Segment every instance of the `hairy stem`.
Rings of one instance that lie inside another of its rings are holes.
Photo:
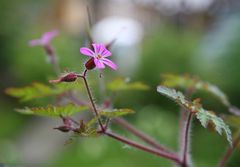
[[[185,139],[184,133],[185,123],[187,119],[187,114],[188,110],[187,112],[182,106],[180,110],[180,114],[179,129],[179,141],[180,145],[179,147],[181,155],[183,152],[183,146],[182,142],[183,143]]]
[[[98,118],[98,122],[100,126],[102,131],[103,131],[104,133],[105,129],[99,117],[99,115],[94,102],[92,94],[89,87],[88,82],[86,78],[87,72],[88,71],[86,68],[85,70],[82,76],[81,76],[83,79],[87,92],[89,99],[91,103],[91,105],[96,117]]]
[[[237,146],[239,144],[240,140],[240,132],[233,142],[233,146],[231,147],[232,146],[228,147],[228,148],[226,152],[220,161],[218,167],[224,167],[226,163],[230,157]]]
[[[172,152],[166,148],[158,143],[158,142],[153,139],[149,136],[145,134],[141,131],[137,129],[132,125],[122,118],[114,118],[113,121],[115,123],[126,129],[126,130],[130,132],[141,139],[142,140],[148,144],[159,150],[164,151],[170,153]]]
[[[186,158],[185,162],[186,160],[187,162],[188,157],[187,157],[187,152],[186,155],[185,154],[184,152],[187,151],[185,147],[187,147],[189,146],[185,144],[186,140],[186,135],[189,135],[187,134],[186,133],[186,125],[187,119],[188,119],[190,115],[187,115],[188,111],[187,111],[182,107],[181,106],[180,113],[179,130],[179,135],[180,151],[180,157],[182,157],[186,156],[185,158]],[[190,98],[190,97],[195,90],[192,88],[188,88],[185,92],[185,96],[186,98]],[[183,159],[185,159],[183,158],[181,158]]]
[[[134,127],[133,125],[128,122],[123,118],[115,118],[111,120],[113,121],[112,122],[122,127],[137,137],[153,147],[160,150],[170,153],[173,153],[169,149],[161,145],[156,141],[152,138],[143,132]],[[76,104],[79,105],[89,105],[84,101],[79,100],[76,96],[75,96],[71,94],[67,97]],[[82,75],[77,75],[80,77],[82,77]]]
[[[111,132],[106,131],[103,133],[110,137],[123,143],[133,147],[144,151],[158,156],[161,157],[171,160],[177,163],[177,164],[181,164],[181,162],[178,157],[174,154],[169,153],[149,147],[145,146],[123,137]]]
[[[183,134],[184,136],[184,140],[182,144],[183,144],[183,148],[182,163],[182,167],[188,167],[187,161],[188,161],[189,144],[189,140],[190,128],[192,118],[193,114],[194,113],[189,113],[188,118],[187,116],[187,121],[185,127],[185,129]]]

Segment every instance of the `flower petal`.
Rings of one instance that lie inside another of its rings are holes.
[[[88,48],[87,47],[84,47],[80,48],[80,53],[84,55],[94,57],[94,52]]]
[[[101,55],[101,53],[104,49],[104,45],[102,44],[92,44],[93,48],[94,48],[94,52],[99,55]]]
[[[102,58],[102,60],[101,58],[102,62],[114,70],[117,70],[118,66],[113,62],[110,60],[106,58]]]
[[[31,46],[42,45],[42,43],[41,39],[35,39],[30,41],[29,42],[29,46]]]
[[[96,66],[96,68],[101,69],[105,68],[105,66],[101,60],[94,58],[94,62]]]
[[[43,34],[41,39],[43,44],[48,44],[53,38],[59,34],[59,31],[57,30],[52,30],[54,31],[47,32]]]
[[[101,55],[103,57],[107,57],[112,55],[112,54],[109,50],[105,48],[102,52]]]

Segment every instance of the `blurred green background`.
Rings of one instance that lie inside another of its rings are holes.
[[[168,161],[125,146],[109,138],[103,137],[92,139],[80,139],[70,145],[64,146],[64,142],[68,136],[52,130],[59,122],[55,120],[26,116],[15,112],[14,108],[29,106],[46,105],[50,99],[21,103],[3,93],[7,87],[20,87],[36,81],[47,83],[49,78],[55,77],[51,67],[46,61],[44,50],[40,47],[29,48],[28,40],[40,37],[43,32],[57,28],[61,31],[60,36],[53,40],[53,44],[57,52],[62,70],[81,71],[85,58],[79,54],[79,48],[85,44],[87,19],[86,8],[86,1],[76,0],[43,0],[39,1],[29,0],[0,0],[0,7],[0,81],[1,92],[0,101],[1,108],[0,115],[0,163],[7,164],[13,166],[52,167],[78,166],[105,167],[113,166],[117,167],[174,166]],[[133,47],[138,50],[136,59],[139,63],[133,72],[128,76],[133,80],[139,80],[151,86],[152,90],[144,92],[121,92],[115,100],[117,107],[127,107],[135,109],[137,113],[126,118],[137,127],[173,149],[178,149],[178,106],[156,92],[156,87],[161,81],[160,75],[164,73],[192,74],[217,85],[226,93],[233,104],[239,107],[240,91],[239,83],[240,59],[239,53],[240,37],[239,33],[240,25],[240,5],[238,0],[219,1],[209,0],[204,0],[205,4],[189,5],[189,0],[182,4],[177,1],[164,7],[165,1],[145,1],[138,0],[128,1],[106,0],[98,0],[94,1],[88,1],[95,23],[106,17],[113,16],[119,16],[135,20],[140,23],[143,37]],[[226,148],[227,141],[215,133],[202,128],[196,120],[194,120],[192,134],[192,151],[193,162],[196,167],[214,167]],[[202,94],[204,107],[220,113],[228,110],[212,97]],[[236,152],[228,164],[229,167],[238,167],[240,163],[240,153]],[[106,70],[109,78],[120,75],[127,76],[122,73]],[[125,136],[136,139],[132,136],[114,126],[112,127]],[[117,49],[112,53],[120,54]]]

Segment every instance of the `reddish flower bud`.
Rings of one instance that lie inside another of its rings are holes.
[[[47,55],[51,57],[52,56],[54,56],[54,52],[53,48],[49,45],[45,45],[44,47],[47,54]]]
[[[56,129],[62,132],[68,132],[72,130],[72,128],[68,126],[61,126],[53,128]]]
[[[71,72],[71,73],[66,74],[62,76],[58,79],[54,80],[49,80],[50,83],[54,83],[65,82],[74,82],[78,77],[76,73]]]
[[[86,69],[90,70],[95,68],[96,66],[94,62],[94,58],[90,58],[85,64]]]
[[[68,127],[72,126],[72,120],[70,118],[61,116],[63,122],[65,126],[70,126]]]

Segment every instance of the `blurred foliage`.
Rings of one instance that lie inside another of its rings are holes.
[[[160,97],[156,92],[156,87],[159,83],[161,73],[193,73],[207,81],[217,84],[226,93],[233,104],[238,104],[240,92],[238,84],[240,82],[239,49],[240,39],[238,35],[238,31],[234,32],[235,39],[229,42],[228,47],[212,47],[218,41],[224,44],[225,39],[221,38],[221,34],[228,36],[228,33],[222,33],[219,29],[233,26],[231,22],[225,22],[212,28],[219,33],[215,33],[211,36],[212,31],[196,30],[185,27],[178,27],[163,20],[163,25],[158,25],[145,36],[142,45],[141,63],[137,74],[132,79],[142,81],[152,88],[148,91],[134,92],[126,91],[118,93],[115,100],[117,108],[127,107],[136,109],[137,114],[128,118],[133,124],[153,136],[164,144],[177,150],[177,134],[178,112],[173,112],[179,109],[164,98]],[[0,3],[0,12],[1,16],[0,21],[0,43],[1,47],[0,54],[0,59],[1,89],[8,87],[17,87],[29,84],[35,81],[46,83],[49,78],[53,78],[54,74],[50,65],[46,63],[44,51],[40,47],[30,48],[27,46],[28,40],[39,37],[44,31],[55,28],[56,24],[52,23],[52,19],[46,19],[52,10],[51,5],[54,1],[12,0],[13,1],[2,0]],[[160,166],[169,167],[173,165],[169,161],[129,148],[110,139],[104,138],[96,139],[80,140],[64,147],[62,144],[63,149],[58,155],[49,161],[43,162],[42,166],[57,167],[74,166],[79,165],[84,166],[113,167],[124,167],[155,166]],[[17,148],[17,141],[26,125],[31,119],[14,112],[13,108],[19,108],[30,103],[17,104],[15,99],[12,99],[1,94],[0,101],[1,108],[0,117],[1,126],[0,129],[0,161],[4,163],[13,164],[21,163],[20,152]],[[192,147],[193,160],[197,167],[211,167],[216,165],[219,158],[222,154],[226,143],[215,134],[200,128],[199,124],[194,124],[193,128],[193,149]],[[56,49],[62,69],[68,68],[74,71],[81,71],[84,57],[79,55],[79,46],[83,44],[81,35],[73,36],[67,33],[62,28],[61,35],[54,40],[53,44]],[[208,60],[212,52],[208,55],[201,52],[206,47],[215,50],[221,48],[225,50],[214,59]],[[239,152],[231,160],[228,167],[235,167],[240,164],[239,157]],[[214,101],[215,109],[223,108]],[[210,149],[204,148],[208,145],[215,146]],[[205,39],[209,35],[212,41]],[[125,133],[121,131],[125,136],[132,137]],[[41,103],[45,104],[49,102],[48,100]],[[223,20],[231,20],[227,18]],[[91,76],[90,79],[95,78]]]
[[[115,91],[132,90],[149,90],[150,88],[148,86],[141,82],[130,82],[128,77],[127,79],[126,77],[125,81],[123,78],[118,78],[116,79],[111,82],[107,84],[107,88],[111,91]]]
[[[85,110],[89,108],[86,106],[78,106],[74,104],[71,103],[63,106],[56,106],[50,105],[46,107],[36,107],[32,108],[26,107],[23,109],[16,109],[16,111],[23,114],[32,115],[36,115],[50,117],[68,116],[72,116],[74,114],[78,112],[84,111]]]
[[[67,93],[72,90],[82,90],[83,88],[83,86],[81,82],[77,81],[78,82],[68,83],[59,83],[53,86],[51,86],[36,82],[32,83],[30,86],[26,86],[21,88],[8,88],[5,90],[6,94],[7,94],[13,97],[17,98],[22,102],[24,102],[35,99],[40,98],[51,96],[57,96],[62,94]]]
[[[225,133],[228,141],[232,146],[232,136],[230,128],[224,122],[221,118],[217,116],[211,111],[205,110],[206,109],[202,108],[202,104],[200,104],[199,99],[192,101],[187,100],[183,93],[167,87],[163,86],[158,86],[157,91],[163,95],[164,95],[171,99],[177,103],[187,111],[190,113],[195,114],[197,119],[200,121],[201,125],[205,128],[211,123],[212,123],[215,130],[221,135],[222,135],[223,130]]]

